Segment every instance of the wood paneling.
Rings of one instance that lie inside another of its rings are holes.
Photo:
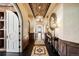
[[[59,55],[65,56],[66,54],[66,44],[61,40],[58,41],[58,47],[59,45],[58,50]]]
[[[22,48],[23,50],[27,47],[29,43],[29,39],[27,38],[28,39],[23,39],[22,42]]]
[[[50,3],[31,3],[29,4],[35,17],[39,15],[44,16],[45,16],[46,13],[50,5]]]
[[[67,55],[72,56],[79,56],[79,47],[78,47],[67,45]]]
[[[29,33],[29,41],[34,43],[34,33]]]
[[[57,38],[59,37],[54,37],[54,40],[52,37],[52,44],[53,46],[60,56],[79,56],[79,44],[77,43],[67,41]]]
[[[34,44],[34,33],[29,33],[29,39],[27,36],[27,38],[22,40],[23,51],[27,46],[28,48],[28,45],[33,44]]]
[[[59,45],[58,50],[59,55],[66,56],[79,56],[79,44],[77,43],[66,41],[59,39],[58,38],[59,42],[58,40],[58,47]]]

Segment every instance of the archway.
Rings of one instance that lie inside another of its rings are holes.
[[[23,28],[22,23],[23,25],[22,21],[23,23],[22,19],[23,21],[22,15],[18,6],[19,5],[12,3],[14,4],[12,4],[16,11],[18,15],[19,21],[19,29],[20,33],[19,46],[19,52],[22,52],[22,43],[23,33],[23,29],[22,26]]]
[[[18,19],[19,23],[19,37],[18,42],[19,40],[19,47],[18,45],[19,49],[19,52],[22,52],[22,35],[23,37],[22,30],[22,26],[23,28],[22,23],[22,16],[19,8],[17,4],[13,3],[14,4],[11,4],[14,8],[17,14]]]
[[[11,4],[9,3],[9,4],[1,4],[3,6],[3,8],[1,7],[2,9],[1,9],[2,11],[0,12],[5,13],[1,15],[1,18],[2,19],[0,24],[1,26],[4,26],[0,28],[0,30],[3,29],[3,33],[2,34],[3,36],[2,37],[4,38],[4,42],[3,42],[3,49],[5,49],[5,52],[22,52],[22,27],[24,27],[22,26],[22,16],[21,16],[21,13],[19,8],[17,4]],[[5,18],[3,19],[3,17]],[[0,33],[1,36],[1,33]],[[6,7],[6,6],[8,6]],[[15,42],[17,42],[15,43]],[[3,16],[2,15],[3,15]],[[13,48],[13,49],[12,49]],[[12,49],[12,50],[11,50]]]

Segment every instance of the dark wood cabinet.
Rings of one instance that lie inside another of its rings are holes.
[[[0,21],[0,29],[3,29],[4,27],[4,21]]]
[[[0,12],[0,20],[4,20],[4,12]]]
[[[0,38],[4,38],[4,30],[0,30]]]
[[[4,39],[0,39],[0,48],[4,48]]]
[[[4,49],[5,47],[4,48],[5,36],[5,25],[4,27],[5,23],[4,12],[0,12],[0,49]]]

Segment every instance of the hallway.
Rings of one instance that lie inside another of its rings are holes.
[[[66,4],[62,3],[17,3],[13,4],[7,3],[9,4],[3,3],[5,4],[0,4],[0,55],[2,56],[6,56],[4,55],[9,56],[79,56],[79,25],[78,27],[79,23],[79,4],[75,4],[71,3],[67,4],[66,2]]]
[[[35,45],[33,41],[32,40],[30,44],[28,44],[28,46],[24,49],[23,54],[25,56],[59,56],[59,55],[56,51],[54,47],[49,43],[46,41],[42,43],[38,42],[37,45],[35,42]]]

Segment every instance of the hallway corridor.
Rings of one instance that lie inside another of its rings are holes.
[[[71,3],[67,4],[66,2],[66,4],[62,3],[17,3],[13,4],[7,3],[9,4],[3,3],[1,4],[0,5],[0,55],[2,56],[6,56],[4,55],[9,56],[79,56],[79,25],[78,27],[79,23],[79,4],[75,4]]]
[[[49,43],[46,41],[42,43],[40,42],[34,44],[34,42],[32,40],[29,45],[24,49],[23,54],[25,56],[59,56],[59,55],[56,51],[54,47]]]

